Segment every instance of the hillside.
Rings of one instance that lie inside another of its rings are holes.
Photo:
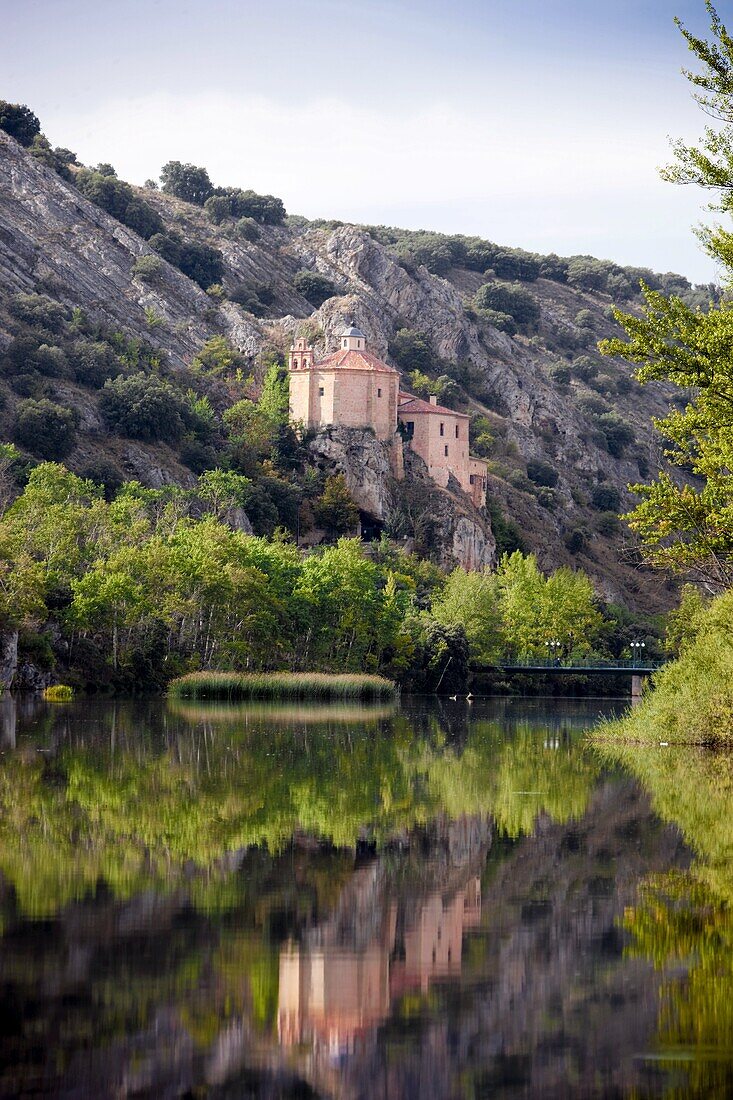
[[[633,502],[626,486],[655,472],[659,458],[650,420],[668,408],[668,396],[660,385],[639,387],[624,364],[599,358],[594,344],[619,331],[609,312],[614,302],[609,291],[566,281],[550,268],[511,272],[512,250],[490,271],[475,270],[484,261],[451,255],[449,238],[287,217],[282,224],[241,225],[227,216],[217,225],[202,207],[150,188],[133,189],[135,197],[177,241],[220,258],[219,277],[208,293],[138,234],[80,193],[71,167],[68,180],[0,131],[0,389],[3,438],[19,440],[17,422],[23,402],[47,400],[71,410],[76,424],[65,461],[73,471],[108,479],[136,478],[146,485],[193,484],[196,473],[214,464],[225,437],[220,417],[238,398],[255,395],[269,364],[280,359],[304,323],[318,352],[330,349],[334,332],[351,318],[364,330],[375,353],[405,372],[405,387],[419,391],[438,390],[441,400],[474,416],[474,448],[490,459],[489,512],[500,549],[517,541],[511,523],[546,569],[569,563],[586,569],[602,594],[652,612],[669,604],[671,594],[656,575],[640,571],[627,533],[613,516]],[[99,409],[106,353],[101,344],[116,355],[113,373],[148,372],[207,399],[212,413],[207,424],[182,413],[185,429],[165,440],[112,432]],[[75,329],[83,343],[96,345],[99,363],[70,346]],[[329,465],[316,439],[305,462]],[[45,299],[64,307],[56,320],[42,317]],[[486,305],[486,299],[502,302],[502,290],[517,317]],[[277,511],[281,489],[266,483],[262,488]],[[45,456],[27,435],[19,441],[34,459]],[[433,250],[426,259],[439,275],[419,262],[426,237]],[[46,347],[61,343],[61,356],[39,351],[39,331]],[[206,343],[215,353],[192,369]],[[221,360],[225,340],[236,353],[230,362]],[[623,308],[635,306],[628,277]],[[291,525],[284,505],[278,522]]]

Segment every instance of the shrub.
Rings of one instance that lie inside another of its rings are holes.
[[[73,348],[72,356],[75,376],[76,380],[82,384],[95,389],[101,388],[108,379],[116,377],[122,372],[122,365],[111,346],[103,341],[92,342],[78,341]]]
[[[237,236],[248,242],[253,243],[259,240],[261,234],[256,221],[250,217],[242,217],[237,221],[235,229]]]
[[[474,298],[474,304],[478,310],[493,310],[510,315],[517,324],[530,324],[539,320],[540,314],[540,307],[534,296],[528,291],[517,284],[509,285],[497,283],[485,283],[477,292]]]
[[[71,377],[72,371],[67,356],[62,348],[43,343],[38,347],[34,357],[36,368],[47,377],[66,378]]]
[[[67,309],[44,295],[32,293],[21,293],[13,296],[10,301],[9,310],[14,317],[23,322],[33,329],[44,330],[54,333],[60,332],[69,316]]]
[[[336,295],[336,288],[331,280],[315,272],[301,270],[295,276],[293,282],[295,289],[312,305],[318,309],[326,300]]]
[[[30,371],[17,374],[11,377],[10,382],[11,387],[15,393],[22,397],[26,397],[41,398],[47,391],[47,387],[40,373],[36,371]]]
[[[507,313],[496,310],[488,309],[479,309],[478,314],[481,320],[491,325],[499,330],[511,336],[516,335],[517,330],[517,326],[512,316]]]
[[[496,252],[492,262],[492,266],[499,279],[533,281],[539,277],[541,270],[541,258],[537,256],[519,249],[504,249]]]
[[[75,180],[76,186],[84,196],[145,239],[150,238],[164,229],[163,221],[155,210],[142,199],[137,198],[130,185],[110,174],[104,174],[97,170],[81,169],[76,175]]]
[[[152,283],[157,279],[161,272],[163,267],[162,261],[159,256],[151,254],[145,254],[137,258],[134,263],[132,269],[132,275],[144,282]]]
[[[344,476],[340,474],[327,479],[323,494],[314,506],[314,514],[316,521],[326,532],[328,536],[334,538],[348,533],[354,530],[359,521],[359,512],[348,490]]]
[[[568,263],[567,280],[570,285],[583,289],[590,290],[605,291],[607,287],[607,279],[613,267],[607,263],[591,257],[581,256],[571,258]]]
[[[169,233],[157,233],[149,239],[149,245],[166,260],[180,270],[205,290],[213,284],[221,283],[224,273],[223,255],[218,249],[205,245],[192,242],[183,242],[177,234]]]
[[[57,702],[68,701],[74,698],[74,691],[71,686],[62,684],[55,684],[45,688],[43,692],[43,697],[46,701]]]
[[[608,404],[599,397],[589,395],[578,400],[577,405],[578,409],[584,414],[592,418],[600,417],[601,415],[611,412]]]
[[[565,537],[565,545],[569,552],[574,555],[582,551],[588,541],[587,536],[587,531],[582,528],[575,528]]]
[[[0,128],[14,138],[22,145],[27,147],[31,145],[34,139],[40,132],[40,121],[27,105],[9,103],[5,101],[0,101]]]
[[[79,475],[85,479],[90,480],[104,489],[105,499],[110,500],[123,485],[125,478],[118,466],[112,460],[101,457],[84,466]]]
[[[592,491],[591,500],[593,507],[600,511],[617,513],[620,506],[620,493],[614,486],[602,484],[594,487]]]
[[[167,382],[156,376],[140,372],[129,377],[120,377],[106,382],[100,394],[100,409],[108,426],[118,433],[133,438],[174,442],[182,436],[189,417],[187,404],[183,395]]]
[[[570,368],[567,364],[561,363],[556,363],[549,368],[549,376],[552,383],[558,386],[563,387],[569,385],[572,376]]]
[[[552,488],[556,486],[559,478],[558,472],[548,463],[540,459],[532,459],[527,462],[527,475],[532,482],[536,485]]]
[[[635,438],[634,428],[614,412],[609,412],[601,415],[598,419],[598,425],[605,438],[607,448],[610,454],[617,458],[621,458],[626,448]]]
[[[231,202],[229,198],[219,195],[212,195],[204,202],[204,209],[208,218],[213,224],[218,225],[231,216]]]
[[[78,419],[76,413],[70,409],[44,398],[40,400],[29,399],[22,401],[18,407],[14,436],[16,442],[38,457],[51,460],[60,460],[67,456],[74,446]]]
[[[601,513],[596,522],[596,530],[605,537],[610,537],[617,533],[621,526],[618,515],[612,511],[606,511]]]
[[[587,383],[598,374],[599,366],[598,362],[589,356],[580,356],[573,361],[572,368],[573,374],[579,379]]]
[[[212,195],[214,190],[206,169],[177,161],[170,161],[162,167],[160,174],[163,191],[195,205],[203,206],[207,199]]]
[[[437,358],[425,333],[401,327],[396,333],[389,345],[389,352],[396,363],[403,371],[412,371],[417,370],[429,375],[436,362]]]
[[[582,328],[593,329],[595,325],[595,318],[593,312],[588,309],[580,309],[575,316],[575,324]]]
[[[217,194],[223,194],[229,197],[232,216],[238,218],[251,218],[257,223],[264,225],[281,225],[286,219],[286,209],[281,199],[271,195],[262,195],[250,190],[242,190],[234,188],[217,189]]]

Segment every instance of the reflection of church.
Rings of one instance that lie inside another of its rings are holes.
[[[417,917],[401,930],[397,904],[392,901],[375,938],[361,945],[347,946],[327,943],[302,946],[290,943],[280,954],[279,1008],[278,1023],[280,1041],[286,1045],[307,1042],[335,1057],[351,1052],[357,1039],[388,1016],[393,1000],[414,989],[426,993],[432,980],[460,975],[464,932],[479,925],[481,910],[481,879],[472,876],[466,886],[447,901],[437,892],[426,897],[418,906]]]

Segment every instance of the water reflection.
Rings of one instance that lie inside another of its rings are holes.
[[[644,787],[591,750],[582,737],[602,704],[559,701],[435,702],[405,699],[397,709],[204,707],[150,701],[6,706],[0,717],[5,738],[0,764],[0,1095],[329,1096],[376,1098],[659,1094],[705,1080],[657,1057],[671,1031],[659,1003],[688,973],[695,930],[675,954],[676,976],[661,967],[644,936],[657,901],[648,891],[672,875],[685,884],[693,871],[673,813],[654,812]]]

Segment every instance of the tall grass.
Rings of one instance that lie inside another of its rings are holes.
[[[646,744],[673,743],[730,747],[733,743],[733,592],[727,592],[715,600],[700,616],[695,625],[694,635],[687,641],[679,658],[666,665],[653,676],[652,689],[643,696],[641,703],[620,721],[602,724],[594,728],[593,737]]]
[[[173,680],[168,686],[168,694],[175,698],[208,699],[256,699],[283,700],[302,699],[325,700],[383,700],[393,698],[397,692],[396,684],[378,675],[356,674],[296,673],[279,672],[265,673],[246,673],[202,671],[188,674]]]

